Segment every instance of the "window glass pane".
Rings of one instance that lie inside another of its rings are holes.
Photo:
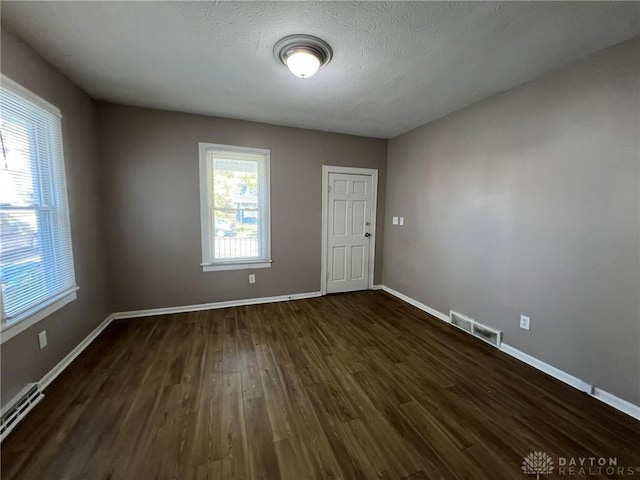
[[[260,246],[260,242],[258,234],[259,224],[259,213],[255,210],[216,210],[214,212],[214,250],[213,254],[214,258],[219,260],[239,258],[243,258],[248,259],[261,257]]]
[[[258,209],[258,161],[217,158],[214,158],[213,184],[214,200],[214,208],[221,209],[245,209],[249,208]]]
[[[37,192],[38,185],[35,166],[37,149],[34,144],[33,140],[35,136],[35,127],[27,121],[21,121],[3,113],[10,118],[3,118],[0,122],[0,145],[2,149],[2,161],[0,165],[0,206],[30,206],[39,203],[39,196]]]
[[[0,253],[0,276],[2,280],[2,290],[6,316],[11,317],[30,306],[32,298],[46,296],[51,280],[47,278],[40,235],[42,228],[37,214],[35,210],[14,211],[0,210],[0,237],[2,241]]]
[[[252,160],[214,157],[213,184],[214,201],[213,202],[214,233],[213,259],[260,258],[260,245],[258,233],[259,205],[258,201],[259,183],[259,162]]]

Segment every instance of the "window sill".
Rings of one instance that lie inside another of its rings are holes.
[[[2,325],[2,331],[0,335],[0,345],[34,325],[77,298],[76,292],[79,288],[75,286],[72,290],[52,299],[50,303],[45,303],[41,305],[34,311],[28,311],[22,316],[15,319],[10,323]]]
[[[248,261],[235,263],[227,263],[205,264],[201,264],[203,272],[219,271],[230,270],[242,270],[251,269],[266,268],[270,268],[272,264],[272,260],[262,260],[258,261]]]

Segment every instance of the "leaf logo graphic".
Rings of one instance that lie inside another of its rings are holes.
[[[544,452],[530,452],[524,459],[521,467],[524,473],[528,475],[536,475],[536,480],[540,480],[540,475],[550,474],[554,471],[554,466],[552,458]]]

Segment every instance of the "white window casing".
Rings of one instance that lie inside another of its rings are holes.
[[[76,298],[77,287],[75,279],[62,140],[61,114],[57,108],[6,77],[2,75],[0,86],[0,277],[2,288],[0,295],[2,342],[6,341]]]
[[[207,272],[213,271],[265,268],[271,267],[270,196],[270,150],[264,149],[205,143],[199,143],[200,202],[201,218],[202,271]],[[246,180],[246,177],[256,178],[255,185],[249,185],[253,180]]]

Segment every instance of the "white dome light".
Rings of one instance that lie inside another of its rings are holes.
[[[284,37],[275,44],[273,52],[277,60],[287,67],[296,76],[304,79],[310,77],[327,64],[331,60],[333,53],[331,47],[324,41],[316,37],[308,35],[298,34]]]
[[[317,55],[313,51],[302,48],[292,50],[286,54],[285,63],[291,72],[296,76],[300,78],[308,78],[315,74],[321,65],[321,62]]]

